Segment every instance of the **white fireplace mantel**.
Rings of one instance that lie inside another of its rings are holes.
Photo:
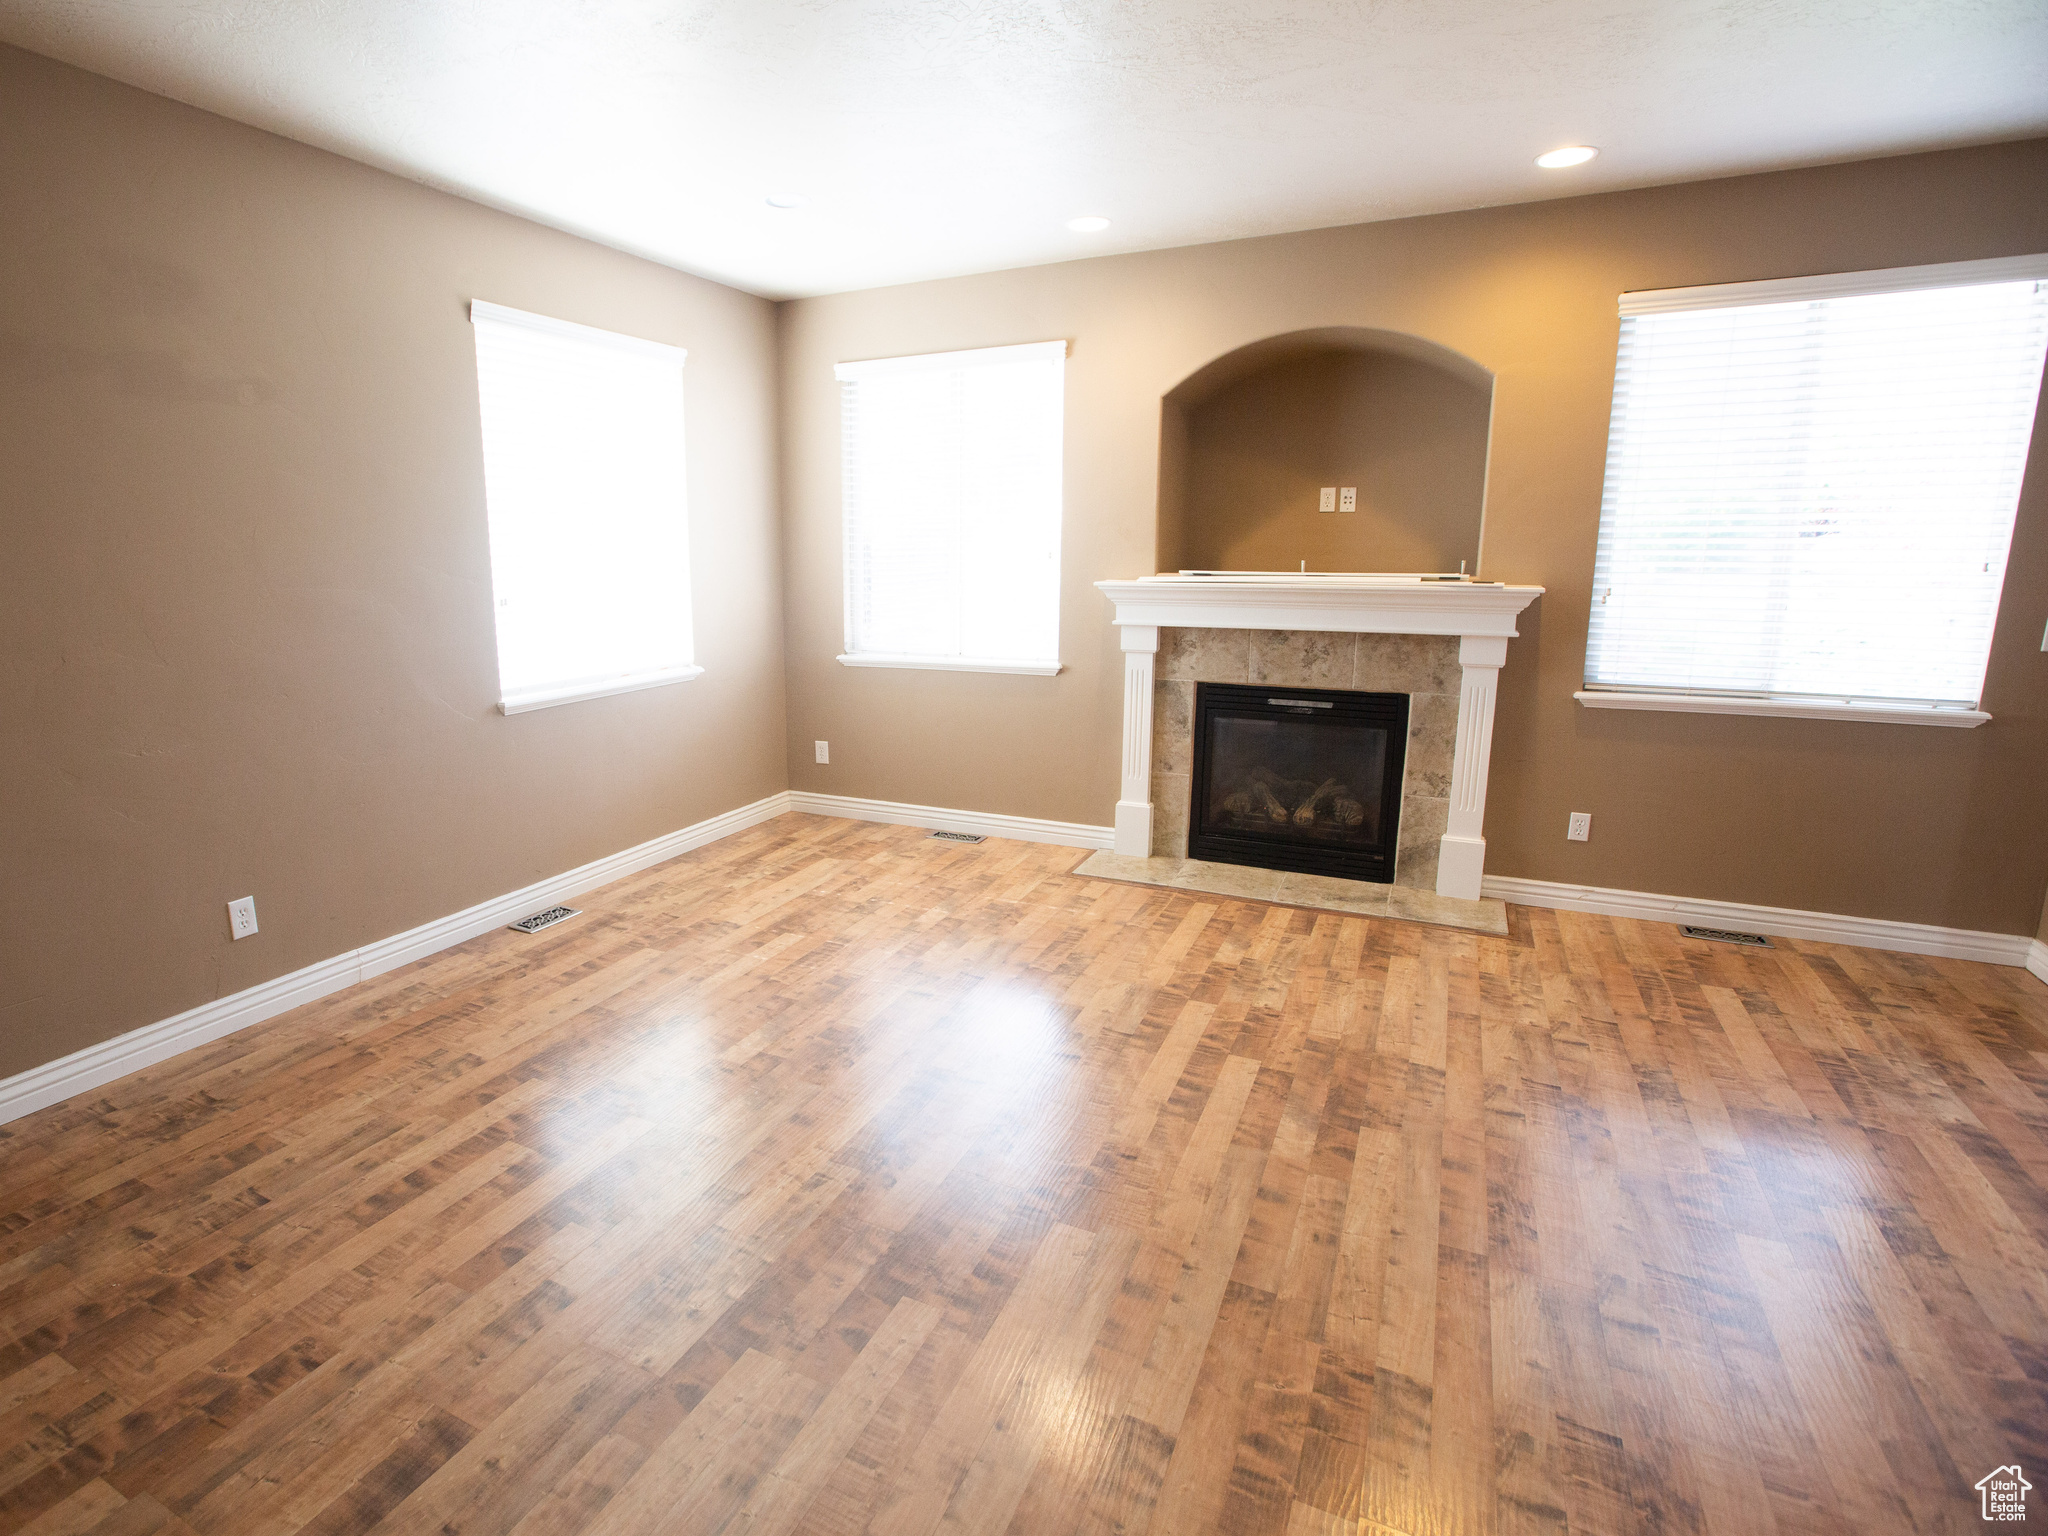
[[[1498,677],[1519,614],[1545,590],[1541,587],[1399,575],[1221,573],[1214,575],[1164,575],[1096,584],[1114,604],[1125,659],[1122,788],[1116,811],[1115,852],[1145,858],[1152,847],[1151,761],[1154,666],[1161,627],[1413,634],[1460,637],[1461,678],[1447,828],[1441,840],[1437,893],[1474,901],[1480,896],[1485,850],[1483,823]]]

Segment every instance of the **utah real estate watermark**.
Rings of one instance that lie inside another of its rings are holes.
[[[2026,1495],[2032,1485],[2024,1478],[2020,1465],[2016,1463],[1996,1468],[1975,1484],[1980,1494],[1982,1518],[1988,1522],[2012,1523],[2025,1521],[2027,1516],[2025,1505]]]

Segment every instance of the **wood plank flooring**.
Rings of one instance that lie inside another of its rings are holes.
[[[0,1131],[0,1528],[43,1536],[923,1536],[927,1533],[1504,1533],[1904,1533],[1979,1529],[1975,1480],[2015,1461],[2048,1488],[2048,988],[2022,971],[1796,942],[1763,953],[1681,940],[1672,927],[1513,908],[1506,939],[1076,878],[1073,849],[928,841],[916,831],[790,815],[593,894],[582,918],[532,937],[498,932]]]

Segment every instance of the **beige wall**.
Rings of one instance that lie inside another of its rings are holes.
[[[1330,351],[1285,358],[1227,384],[1184,411],[1185,470],[1170,479],[1181,486],[1182,510],[1161,508],[1161,527],[1181,529],[1178,549],[1160,543],[1161,568],[1319,570],[1456,571],[1462,560],[1477,568],[1491,394],[1484,385],[1412,358],[1384,352]],[[1352,513],[1320,513],[1318,493],[1324,487],[1355,487],[1359,503]]]
[[[0,796],[0,1075],[474,904],[786,786],[773,443],[774,307],[756,299],[41,59],[0,48],[0,511],[6,789]],[[474,296],[686,346],[699,681],[509,718],[498,713],[473,353],[465,305]],[[253,892],[262,932],[230,945],[222,903]]]
[[[2048,142],[1099,260],[775,306],[31,56],[0,48],[0,627],[7,790],[0,798],[0,1076],[408,928],[785,786],[1106,824],[1115,796],[1121,670],[1095,579],[1141,573],[1154,563],[1162,396],[1232,348],[1285,332],[1341,324],[1422,336],[1497,375],[1485,574],[1548,584],[1505,673],[1489,833],[1494,871],[2047,935],[2048,806],[2036,769],[2048,756],[2048,514],[2039,475],[2029,484],[1985,703],[1999,718],[1980,732],[1582,712],[1576,705],[1620,290],[2048,249]],[[509,718],[498,715],[472,352],[464,306],[474,296],[687,345],[698,650],[708,674],[694,683]],[[1063,675],[1045,679],[841,669],[835,360],[1070,336]],[[777,330],[784,365],[786,521],[774,520]],[[254,893],[263,932],[230,945],[221,904]],[[1565,811],[1595,812],[1593,843],[1563,843]]]
[[[1340,324],[1410,333],[1469,357],[1496,376],[1483,574],[1550,589],[1526,616],[1503,677],[1487,831],[1492,872],[2027,934],[2038,926],[2048,859],[2048,804],[2038,773],[2048,754],[2048,658],[2037,648],[2048,609],[2048,483],[2036,472],[2024,500],[1984,703],[1998,719],[1979,731],[1585,710],[1570,699],[1580,681],[1617,335],[1615,296],[1625,290],[1997,256],[2048,249],[2048,140],[1118,257],[801,301],[783,316],[790,774],[795,787],[1107,825],[1116,795],[1121,671],[1106,604],[1089,583],[1153,568],[1162,396],[1206,363],[1265,336]],[[1049,679],[842,668],[835,361],[1056,338],[1070,337],[1061,675]],[[1562,836],[1569,810],[1593,812],[1593,840],[1571,845]],[[814,738],[832,741],[831,766],[811,762]]]

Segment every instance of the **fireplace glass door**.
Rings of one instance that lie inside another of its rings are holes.
[[[1380,882],[1393,880],[1409,702],[1407,695],[1198,683],[1197,687],[1189,854],[1198,859]]]

